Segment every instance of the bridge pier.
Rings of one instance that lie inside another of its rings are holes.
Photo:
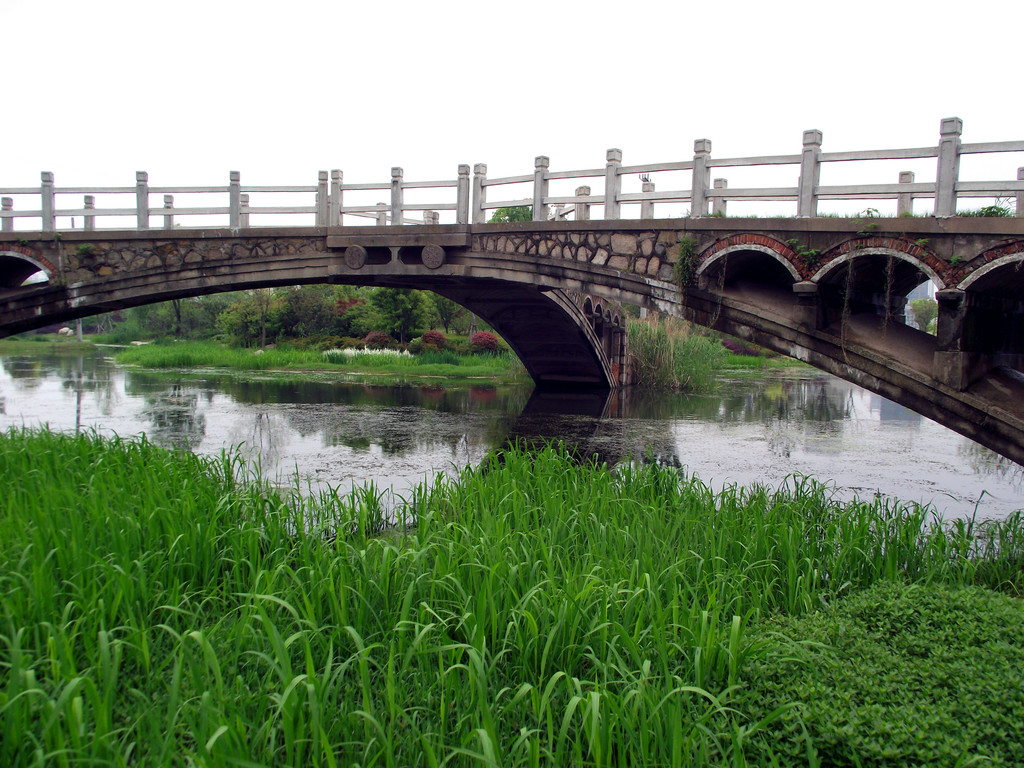
[[[945,289],[935,293],[938,305],[937,328],[937,348],[934,355],[933,378],[958,391],[965,391],[970,384],[993,369],[994,365],[993,356],[985,351],[992,341],[986,338],[986,331],[994,330],[989,323],[983,321],[984,310],[966,291],[958,289]]]

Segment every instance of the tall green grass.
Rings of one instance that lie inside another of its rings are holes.
[[[235,457],[212,460],[162,450],[148,443],[11,430],[0,441],[0,752],[1,765],[417,765],[590,766],[741,765],[767,748],[757,737],[792,708],[763,715],[737,706],[755,663],[769,655],[756,630],[782,617],[809,615],[881,580],[1021,588],[1024,529],[1020,517],[986,528],[943,530],[924,509],[877,501],[839,505],[824,486],[796,479],[778,490],[729,488],[719,494],[669,468],[637,463],[618,472],[575,462],[559,449],[504,453],[457,477],[421,487],[398,511],[397,527],[381,534],[385,519],[378,490],[278,495],[250,477]],[[1022,676],[1021,664],[1008,670],[1008,685]]]
[[[663,390],[704,391],[712,386],[714,376],[731,356],[716,339],[696,333],[687,322],[668,317],[630,322],[628,328],[629,346],[633,364],[634,382],[640,387]]]

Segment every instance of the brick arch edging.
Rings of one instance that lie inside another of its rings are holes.
[[[941,289],[945,288],[948,284],[949,265],[927,248],[905,238],[897,237],[870,236],[851,239],[829,250],[822,254],[821,265],[809,279],[816,284],[827,274],[842,264],[850,261],[860,255],[886,255],[895,257],[914,265]]]
[[[27,261],[38,267],[47,274],[48,279],[52,281],[57,276],[57,269],[54,264],[31,248],[19,244],[11,243],[0,244],[0,256],[9,255],[17,257]]]
[[[1011,264],[1024,262],[1024,241],[1018,240],[986,250],[973,259],[972,262],[981,259],[983,263],[971,269],[963,268],[956,270],[953,274],[957,280],[951,280],[951,284],[962,290],[966,290],[977,280],[989,273]]]
[[[763,253],[773,258],[786,268],[796,283],[806,278],[801,271],[796,253],[789,245],[770,236],[756,233],[741,233],[718,240],[705,249],[700,255],[700,263],[696,271],[696,276],[703,274],[713,264],[730,253],[738,251],[755,251]]]

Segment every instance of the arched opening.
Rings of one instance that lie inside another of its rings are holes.
[[[880,250],[858,250],[831,261],[813,278],[818,284],[824,307],[826,325],[840,323],[852,316],[862,315],[880,317],[884,328],[893,323],[908,326],[907,306],[912,296],[930,297],[934,289],[942,287],[934,273],[917,260],[897,251]]]
[[[789,314],[794,303],[793,284],[801,279],[794,267],[778,254],[766,248],[758,249],[746,244],[725,249],[717,253],[698,268],[697,275],[700,287],[741,302],[751,304],[778,314]]]
[[[1024,372],[1024,286],[1024,252],[994,260],[970,275],[959,287],[965,291],[965,302],[967,309],[963,331],[967,349],[990,356],[994,366]]]
[[[12,289],[25,286],[45,284],[49,282],[49,276],[44,265],[19,253],[11,252],[0,252],[0,289]]]

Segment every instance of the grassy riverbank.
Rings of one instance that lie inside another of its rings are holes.
[[[731,488],[718,495],[672,469],[644,466],[618,473],[574,463],[553,449],[533,456],[513,453],[418,493],[399,514],[417,523],[406,532],[379,535],[384,518],[372,490],[305,500],[234,479],[242,468],[236,459],[207,460],[142,443],[13,431],[0,438],[0,669],[0,765],[57,765],[693,765],[948,765],[982,754],[998,766],[1024,763],[1017,731],[1024,702],[1024,584],[1024,524],[1020,517],[983,527],[938,528],[926,510],[876,501],[839,505],[823,487],[802,480],[777,491]]]
[[[489,378],[503,381],[526,380],[526,373],[518,359],[510,352],[481,355],[458,355],[442,352],[425,352],[418,355],[401,354],[390,350],[370,350],[356,351],[349,355],[283,346],[261,350],[232,347],[212,342],[174,342],[131,347],[118,352],[115,358],[118,363],[156,369],[184,369],[214,367],[237,370],[326,371],[348,374],[392,374],[399,377]]]

